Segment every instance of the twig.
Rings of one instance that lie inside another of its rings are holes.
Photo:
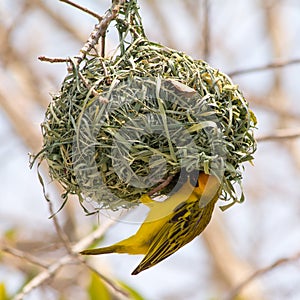
[[[36,265],[45,269],[49,267],[50,266],[46,264],[41,260],[27,253],[22,251],[8,246],[5,246],[1,248],[1,251],[8,253],[12,255],[28,262],[32,264]]]
[[[58,1],[63,2],[68,4],[91,15],[96,18],[100,21],[104,18],[100,15],[92,11],[87,8],[73,2],[69,0],[60,0]]]
[[[14,300],[21,300],[35,288],[36,288],[42,284],[48,279],[52,276],[63,266],[67,264],[73,259],[71,255],[66,255],[54,263],[49,266],[46,270],[40,273],[27,283],[23,288],[13,299]]]
[[[226,300],[230,300],[235,299],[235,295],[236,297],[242,289],[252,281],[258,277],[282,265],[283,264],[290,263],[299,259],[300,259],[300,252],[299,252],[294,255],[290,257],[287,257],[276,260],[275,262],[268,266],[257,270],[251,275],[243,281],[231,291],[228,297],[226,297]]]
[[[206,62],[209,58],[210,52],[210,34],[211,36],[210,30],[211,26],[210,21],[210,5],[209,0],[204,0],[203,3],[204,18],[203,25],[202,35],[203,37],[203,57]]]
[[[251,105],[256,106],[258,106],[263,109],[269,112],[276,114],[279,118],[283,118],[289,120],[298,122],[300,119],[300,113],[297,113],[297,111],[292,110],[288,107],[276,105],[276,101],[270,101],[270,97],[258,97],[251,95]]]
[[[76,29],[76,27],[72,24],[68,22],[70,21],[66,17],[59,13],[58,12],[48,1],[42,0],[27,0],[27,2],[31,4],[33,2],[36,8],[42,11],[47,17],[51,19],[56,26],[62,31],[70,35],[74,40],[79,42],[81,44],[84,40],[85,42],[85,37],[82,32],[81,30]]]
[[[174,34],[173,29],[168,20],[163,12],[161,5],[161,1],[155,0],[151,1],[147,1],[147,7],[148,5],[151,10],[151,14],[152,13],[156,16],[155,19],[156,28],[159,28],[160,34],[163,38],[167,46],[175,48],[176,43],[174,39],[173,32]],[[183,3],[185,2],[184,0]]]
[[[73,252],[77,253],[83,249],[88,247],[88,246],[92,244],[102,236],[116,221],[117,220],[113,220],[109,219],[106,223],[82,239],[78,242],[72,247]]]
[[[170,175],[166,180],[156,187],[147,193],[150,196],[160,191],[170,183],[174,177],[174,175]]]
[[[129,294],[125,291],[117,286],[114,282],[107,277],[101,273],[90,264],[86,261],[80,258],[79,257],[80,262],[85,266],[91,270],[89,271],[91,271],[98,275],[101,279],[107,283],[109,287],[113,287],[113,290],[119,293],[128,298],[129,296]]]
[[[101,16],[94,12],[73,2],[69,0],[59,0],[62,2],[66,3],[79,9],[97,18],[99,22],[91,33],[87,41],[84,45],[80,51],[79,55],[75,57],[77,66],[85,58],[86,54],[90,52],[90,50],[94,49],[98,43],[100,38],[102,37],[101,55],[104,56],[105,50],[105,37],[107,29],[112,20],[113,20],[117,17],[120,7],[126,0],[114,0],[111,8],[106,12],[104,16]],[[43,56],[40,56],[38,59],[42,61],[46,61],[52,63],[70,62],[71,60],[68,58],[51,58]]]
[[[23,288],[12,300],[22,300],[29,293],[36,288],[42,284],[51,277],[62,267],[74,260],[74,256],[67,254],[52,264],[48,266],[46,270],[43,271],[36,276],[26,284]],[[107,223],[100,227],[95,231],[90,234],[86,237],[82,239],[71,248],[73,253],[76,253],[83,249],[88,247],[91,243],[103,235],[111,225],[112,225],[116,222],[113,220],[109,220]],[[106,282],[106,277],[101,274],[101,278],[109,285],[114,289],[118,290],[118,286],[116,288],[114,283],[112,287],[112,281]],[[98,271],[98,276],[100,273]]]
[[[288,128],[286,129],[280,129],[275,132],[275,133],[258,137],[255,139],[259,142],[268,141],[273,141],[285,139],[299,138],[300,136],[300,128]]]
[[[231,77],[239,75],[247,74],[255,72],[264,71],[277,68],[281,68],[287,66],[300,63],[300,58],[295,58],[297,59],[293,59],[285,61],[279,61],[270,63],[262,66],[247,68],[239,70],[237,70],[229,73],[227,74]]]
[[[52,58],[44,56],[40,56],[37,58],[41,61],[53,63],[61,63],[70,62],[72,61],[68,58]]]
[[[100,55],[101,57],[105,57],[105,53],[106,41],[106,33],[105,35],[101,37],[101,48]]]
[[[59,237],[70,255],[71,256],[75,255],[74,256],[78,261],[86,266],[92,271],[94,272],[115,291],[124,295],[128,297],[128,294],[118,287],[114,282],[104,275],[102,274],[82,259],[79,255],[74,252],[72,248],[69,240],[59,224],[57,217],[53,210],[52,203],[53,202],[49,201],[49,210],[53,220],[56,231]]]
[[[72,250],[71,244],[67,236],[59,224],[57,217],[58,216],[54,213],[52,203],[51,201],[48,201],[49,209],[51,217],[53,221],[56,232],[58,236],[62,242],[69,254],[72,255],[74,254]]]
[[[114,20],[117,16],[119,12],[121,5],[124,4],[125,0],[114,0],[111,9],[108,10],[97,25],[95,25],[95,28],[90,35],[87,41],[80,51],[79,55],[77,57],[76,55],[77,64],[79,65],[81,61],[85,58],[86,54],[98,44],[100,37],[104,37],[106,33],[108,27],[112,20]]]

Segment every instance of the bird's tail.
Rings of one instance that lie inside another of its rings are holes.
[[[138,274],[142,271],[144,270],[140,268],[140,266],[136,267],[135,270],[130,274],[133,275],[137,275]]]

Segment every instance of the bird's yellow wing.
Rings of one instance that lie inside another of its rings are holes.
[[[151,243],[149,247],[148,251],[142,261],[132,273],[133,276],[144,270],[153,266],[174,253],[201,233],[209,223],[216,202],[219,197],[216,195],[204,208],[199,208],[199,201],[188,202],[188,200],[181,203],[175,208],[168,221],[164,224]]]

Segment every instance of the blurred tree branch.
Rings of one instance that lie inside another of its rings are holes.
[[[261,136],[259,136],[255,139],[259,142],[268,141],[274,141],[278,140],[289,139],[300,138],[300,128],[287,128],[285,129],[278,129],[275,133]]]
[[[240,291],[248,285],[258,277],[264,275],[264,274],[273,270],[285,264],[294,262],[300,259],[300,252],[288,257],[281,258],[277,260],[271,264],[265,267],[261,268],[257,270],[238,285],[234,288],[226,299],[231,300],[235,298],[240,292]]]
[[[8,253],[25,261],[35,265],[43,268],[46,269],[50,266],[49,265],[45,263],[45,262],[26,252],[7,246],[1,246],[1,251]]]
[[[62,230],[58,224],[57,220],[54,222],[56,223],[55,227],[60,238],[64,240],[63,244],[67,244],[66,249],[71,252],[59,259],[48,265],[45,270],[41,272],[36,276],[32,279],[23,287],[21,292],[14,296],[13,300],[21,300],[34,289],[40,286],[48,279],[53,276],[63,267],[71,263],[81,263],[90,269],[98,274],[104,282],[110,286],[115,292],[123,294],[125,297],[128,294],[118,287],[114,282],[82,260],[77,253],[84,248],[88,247],[93,241],[100,238],[115,221],[109,221],[90,234],[79,241],[73,246],[69,245],[69,241],[65,240],[65,237]],[[23,256],[28,260],[28,256],[24,254],[20,254],[21,253],[17,250],[12,251],[6,251],[18,257]],[[38,265],[46,266],[46,264],[41,262],[35,258],[30,256],[29,260],[37,265],[37,261],[39,261]],[[6,246],[3,250],[8,249]],[[52,217],[56,219],[56,216]]]
[[[68,0],[58,0],[60,1],[70,5],[88,14],[89,14],[94,17],[100,22],[103,20],[103,17],[91,10],[87,8],[77,4],[72,1]]]
[[[297,64],[300,64],[300,58],[294,58],[296,59],[291,59],[283,61],[277,61],[260,66],[255,67],[245,68],[238,70],[232,71],[229,73],[227,74],[231,77],[233,77],[246,74],[248,75],[249,74],[255,72],[267,71],[273,69],[281,68]]]
[[[227,290],[233,289],[239,282],[241,277],[247,276],[253,272],[253,267],[237,255],[233,249],[232,245],[230,243],[226,233],[223,229],[218,220],[216,220],[214,215],[214,218],[203,233],[204,240],[209,253],[213,259],[215,269],[218,279],[225,285]],[[239,289],[235,296],[237,295],[245,300],[260,299],[264,299],[262,288],[259,282],[255,281],[246,289]],[[231,300],[239,299],[232,297]],[[218,213],[219,221],[221,216]]]
[[[29,4],[42,11],[46,17],[52,20],[56,26],[68,34],[75,40],[79,42],[85,41],[85,37],[81,31],[80,31],[68,22],[66,18],[55,11],[49,7],[49,6],[45,1],[41,0],[26,0]]]

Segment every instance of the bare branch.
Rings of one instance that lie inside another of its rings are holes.
[[[129,297],[129,294],[125,291],[117,286],[113,281],[101,273],[90,264],[86,261],[82,259],[79,258],[80,262],[89,269],[96,274],[104,281],[108,284],[109,287],[113,287],[113,288],[112,292],[115,293],[115,292],[119,293],[127,298]]]
[[[300,62],[300,58],[295,58],[297,59],[292,59],[285,61],[279,61],[267,64],[262,66],[247,68],[239,70],[237,70],[229,73],[227,74],[231,77],[239,75],[247,74],[255,72],[264,71],[272,69],[280,68],[295,64],[299,64]]]
[[[34,289],[41,285],[42,284],[48,279],[56,273],[60,268],[69,263],[70,263],[73,258],[69,255],[66,255],[54,263],[49,266],[46,270],[40,273],[27,283],[23,288],[13,299],[14,300],[21,300]]]
[[[26,1],[31,3],[29,4],[34,4],[37,8],[43,12],[47,18],[51,19],[52,22],[59,28],[63,31],[70,35],[73,39],[80,42],[81,44],[85,39],[85,37],[81,31],[77,29],[72,25],[70,23],[66,17],[58,13],[57,10],[53,10],[52,5],[46,4],[49,2],[42,0],[28,0]]]
[[[82,239],[72,247],[73,252],[77,253],[83,249],[86,248],[100,238],[116,221],[114,220],[108,220],[107,222],[97,229]]]
[[[118,287],[114,282],[94,268],[89,264],[82,259],[82,257],[75,253],[68,238],[58,222],[57,215],[54,213],[51,201],[48,201],[49,205],[49,210],[51,214],[54,225],[57,233],[60,239],[63,243],[65,247],[70,255],[70,257],[74,255],[76,259],[98,275],[103,281],[107,283],[107,285],[113,289],[113,291],[120,293],[128,298],[128,294]]]
[[[8,253],[25,261],[43,268],[45,269],[48,268],[48,264],[46,264],[41,260],[33,256],[28,253],[22,251],[8,246],[5,246],[1,248],[1,251]]]
[[[51,58],[44,56],[39,56],[38,58],[40,61],[54,63],[64,63],[72,61],[68,58]]]
[[[43,271],[36,276],[26,284],[23,288],[12,300],[21,300],[34,289],[38,287],[44,283],[48,279],[54,275],[64,266],[70,263],[74,260],[75,256],[67,254],[47,267],[47,269]],[[111,225],[112,225],[116,222],[113,220],[109,220],[109,221],[87,236],[74,245],[71,249],[72,253],[76,253],[83,249],[88,247],[91,243],[103,235]],[[109,285],[114,289],[119,289],[114,287],[115,285],[112,286],[112,282],[110,280],[109,282],[105,281],[106,277],[101,274],[101,278]]]
[[[56,232],[58,236],[67,250],[70,255],[73,255],[72,247],[68,238],[62,229],[58,221],[57,216],[54,212],[53,210],[53,206],[51,201],[48,201],[49,209],[51,217],[53,221]]]
[[[87,8],[73,2],[69,0],[60,0],[58,1],[63,2],[72,6],[78,9],[83,11],[84,12],[89,14],[96,18],[100,21],[104,18],[103,17],[93,11],[92,11]]]
[[[231,291],[230,295],[226,299],[230,300],[232,299],[236,299],[235,296],[237,296],[242,289],[251,282],[259,276],[260,276],[284,264],[293,262],[300,259],[300,252],[299,252],[294,255],[290,257],[287,257],[276,260],[275,262],[268,266],[257,270],[251,275],[243,281]]]
[[[154,14],[155,16],[155,20],[156,28],[159,28],[160,34],[163,38],[167,46],[171,47],[175,47],[176,43],[174,39],[173,32],[173,30],[163,12],[161,5],[161,1],[155,0],[151,1],[148,1],[147,4]]]
[[[119,12],[121,5],[124,4],[125,0],[114,0],[112,6],[105,14],[100,22],[96,25],[94,30],[91,33],[87,41],[83,47],[82,48],[78,56],[76,56],[77,64],[81,64],[79,63],[85,58],[86,54],[98,44],[100,37],[104,37],[106,33],[107,29],[109,25],[117,16]]]
[[[210,0],[204,0],[203,3],[204,18],[203,25],[202,35],[203,37],[203,54],[204,60],[208,60],[211,51],[210,47],[211,31],[210,33],[211,28],[210,19]]]
[[[170,175],[166,180],[156,187],[150,191],[148,193],[149,197],[150,196],[160,191],[170,183],[174,177],[174,175]]]
[[[286,129],[280,129],[275,132],[275,133],[267,135],[264,135],[257,138],[255,139],[259,142],[268,141],[273,141],[285,139],[299,138],[300,136],[300,128],[288,128]]]

